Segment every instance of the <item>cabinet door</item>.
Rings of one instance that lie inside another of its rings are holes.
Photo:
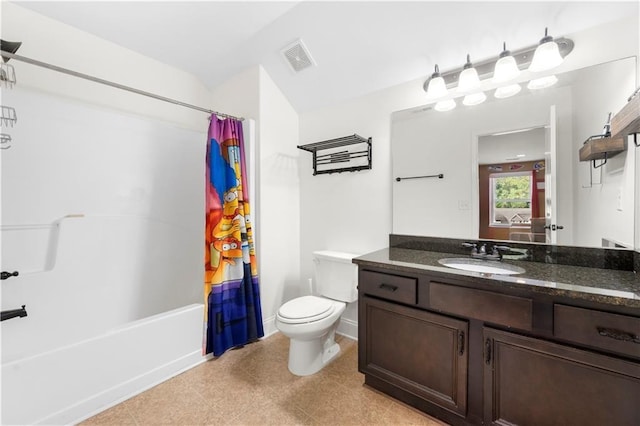
[[[361,296],[359,308],[365,323],[360,325],[360,369],[363,373],[375,376],[424,399],[455,413],[466,415],[467,381],[467,366],[468,326],[467,322],[372,298],[365,296]]]
[[[485,328],[484,410],[485,424],[514,425],[598,425],[635,426],[640,425],[640,364],[540,340],[491,329]]]

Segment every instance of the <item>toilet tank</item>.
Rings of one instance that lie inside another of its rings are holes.
[[[359,255],[332,251],[315,251],[313,255],[315,270],[316,287],[319,295],[332,299],[349,303],[357,300],[357,265],[352,263],[352,259]]]

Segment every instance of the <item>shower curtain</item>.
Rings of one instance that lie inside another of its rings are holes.
[[[230,348],[243,345],[264,336],[259,293],[259,285],[250,208],[244,141],[241,122],[234,119],[219,119],[213,114],[210,120],[207,146],[206,175],[205,280],[204,284],[206,321],[205,354],[220,355]]]

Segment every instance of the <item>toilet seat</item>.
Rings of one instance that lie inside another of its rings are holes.
[[[324,298],[313,296],[304,296],[292,300],[282,305],[278,312],[278,319],[284,323],[295,324],[306,323],[320,320],[327,317],[333,313],[335,306],[332,301]]]

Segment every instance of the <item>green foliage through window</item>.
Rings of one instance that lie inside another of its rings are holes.
[[[493,174],[490,179],[491,185],[490,225],[495,224],[526,224],[530,223],[531,213],[531,206],[532,178],[530,173],[515,172],[517,173],[503,173]]]
[[[494,179],[495,185],[495,189],[494,196],[496,208],[530,208],[530,187],[531,180],[529,176],[524,175],[522,176],[514,176],[502,177]]]

